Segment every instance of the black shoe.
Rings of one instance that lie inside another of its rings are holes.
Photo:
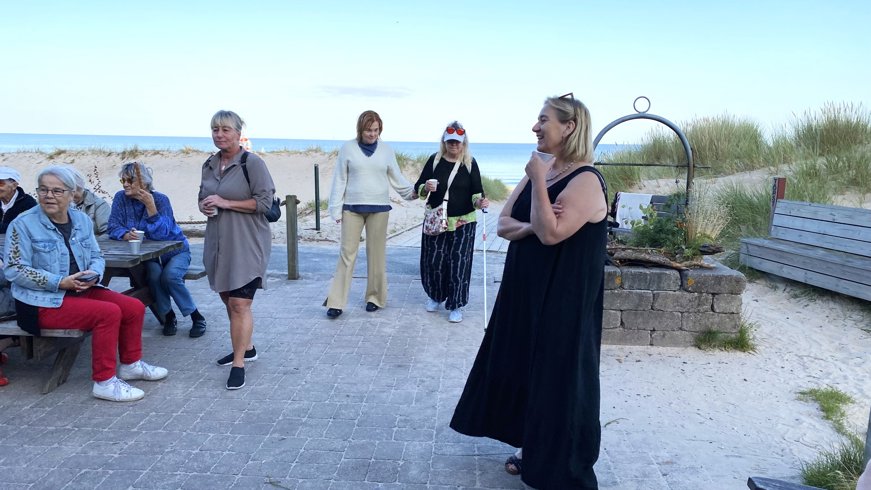
[[[258,357],[255,346],[251,349],[245,351],[244,358],[244,362],[252,362],[258,359]],[[224,366],[231,365],[233,361],[234,354],[231,353],[216,361],[219,366]]]
[[[177,331],[177,321],[176,317],[174,313],[171,312],[165,316],[163,327],[163,336],[172,336],[176,335]]]
[[[245,384],[245,369],[242,367],[232,367],[227,381],[226,388],[229,390],[236,390],[242,388]]]
[[[341,309],[333,308],[329,308],[326,313],[329,318],[334,319],[338,317],[342,314],[342,310]]]
[[[193,320],[193,324],[188,335],[192,338],[197,338],[203,336],[206,331],[206,321],[204,318],[201,318]]]
[[[378,310],[379,308],[380,307],[372,302],[367,302],[366,307],[367,308],[365,308],[367,312],[373,312]]]

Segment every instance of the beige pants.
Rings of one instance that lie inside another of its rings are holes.
[[[342,229],[340,254],[325,307],[343,309],[347,302],[362,231],[365,226],[366,233],[367,275],[367,288],[364,301],[371,302],[380,307],[386,306],[387,288],[385,251],[389,212],[366,213],[342,212]]]

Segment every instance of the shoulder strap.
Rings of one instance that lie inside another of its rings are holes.
[[[583,166],[577,169],[574,173],[577,175],[584,172],[591,172],[595,174],[599,181],[603,192],[605,197],[606,207],[609,201],[608,197],[607,186],[603,176],[600,171],[591,165],[588,166]]]
[[[250,179],[246,163],[249,152],[245,151],[242,156],[240,164],[244,175],[250,187]]]
[[[454,162],[454,166],[447,182],[446,188],[445,195],[443,199],[445,201],[449,201],[449,193],[451,184],[459,169],[462,164],[460,161]]]

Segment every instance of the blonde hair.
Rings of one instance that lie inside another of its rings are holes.
[[[436,155],[434,162],[434,164],[437,164],[446,152],[446,143],[444,137],[445,130],[450,127],[456,129],[466,129],[456,120],[448,124],[442,132],[440,140],[439,150]],[[459,161],[468,168],[469,172],[471,172],[472,156],[469,150],[469,144],[468,135],[464,133],[462,144],[463,149]]]
[[[591,130],[591,119],[589,109],[580,101],[575,99],[571,93],[563,96],[546,98],[544,105],[553,108],[558,120],[564,124],[570,121],[574,121],[576,125],[574,130],[563,141],[559,156],[564,160],[572,162],[593,162],[593,152]]]

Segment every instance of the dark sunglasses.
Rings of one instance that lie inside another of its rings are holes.
[[[446,127],[446,131],[448,134],[452,134],[456,133],[458,135],[462,136],[465,134],[465,130],[461,128]]]

